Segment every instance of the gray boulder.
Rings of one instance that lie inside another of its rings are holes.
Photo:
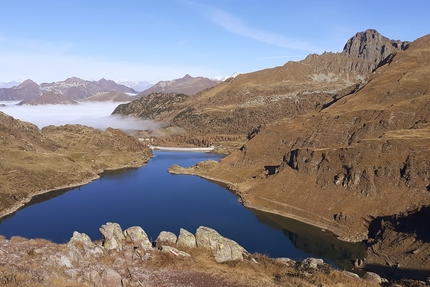
[[[69,249],[74,248],[76,248],[86,250],[93,249],[95,246],[91,239],[88,235],[84,233],[80,233],[76,231],[74,231],[72,236],[67,245]]]
[[[196,232],[196,241],[197,247],[202,247],[210,249],[214,252],[215,260],[219,263],[229,261],[243,260],[243,254],[248,254],[247,251],[236,242],[230,239],[224,237],[219,234],[216,230],[206,227],[200,226]]]
[[[156,240],[157,245],[166,244],[172,244],[172,245],[176,244],[177,238],[177,237],[174,233],[165,231],[161,231],[159,235]]]
[[[324,262],[322,259],[312,258],[306,258],[308,259],[304,259],[301,263],[300,261],[300,265],[302,268],[309,269],[318,269],[319,267],[320,266],[324,264]]]
[[[91,240],[91,239],[87,234],[74,231],[73,235],[67,244],[68,254],[69,259],[73,261],[79,261],[83,259],[81,258],[95,257],[99,256],[103,254],[103,252],[100,247],[96,246]],[[62,263],[66,262],[63,259],[61,262]]]
[[[196,247],[196,239],[194,235],[190,232],[182,228],[181,227],[180,232],[176,244],[179,246],[183,246],[185,247],[192,248]]]
[[[126,229],[124,232],[125,239],[131,241],[135,248],[136,247],[140,247],[144,249],[144,250],[148,250],[152,249],[152,244],[149,239],[146,233],[141,227],[137,226],[133,226]]]
[[[119,224],[117,223],[113,223],[109,222],[100,227],[99,230],[102,235],[103,239],[103,245],[105,249],[110,250],[118,250],[116,251],[122,250],[122,243],[125,238],[123,234],[122,230]]]

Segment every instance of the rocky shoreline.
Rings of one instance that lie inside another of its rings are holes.
[[[186,168],[176,165],[171,166],[168,170],[169,173],[178,175],[180,174],[198,176],[207,180],[223,184],[232,192],[237,196],[239,201],[246,207],[265,212],[270,213],[289,218],[326,230],[330,231],[337,235],[338,239],[347,242],[356,243],[368,239],[367,234],[357,232],[353,235],[348,235],[343,231],[344,226],[337,228],[331,224],[323,224],[323,223],[311,220],[293,213],[283,212],[278,209],[265,208],[263,205],[255,204],[247,200],[247,196],[243,192],[240,187],[238,187],[233,183],[223,179],[208,175],[201,171],[211,167],[217,162],[210,160],[208,161],[199,163],[194,166]]]
[[[146,233],[140,226],[134,226],[123,230],[119,224],[108,222],[99,228],[103,241],[93,242],[86,234],[75,231],[67,244],[56,244],[38,239],[29,240],[17,237],[8,240],[0,238],[0,269],[1,273],[0,282],[12,286],[33,283],[46,284],[57,282],[57,286],[118,286],[200,286],[203,277],[210,286],[270,286],[297,286],[281,284],[286,282],[306,283],[331,281],[330,277],[335,277],[337,282],[352,286],[375,286],[388,281],[374,273],[368,272],[360,279],[358,275],[349,272],[335,270],[320,259],[308,258],[297,262],[287,258],[271,259],[258,254],[250,254],[236,242],[221,235],[215,230],[201,225],[194,234],[184,229],[180,229],[179,235],[163,230],[154,242],[150,242]],[[278,268],[282,275],[266,274],[264,268]],[[302,286],[316,286],[310,283]],[[252,274],[246,269],[253,269]],[[238,279],[246,275],[245,279]],[[72,281],[76,285],[70,285]]]

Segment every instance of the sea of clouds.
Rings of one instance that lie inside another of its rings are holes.
[[[143,120],[138,118],[128,117],[123,117],[115,115],[111,115],[112,111],[121,103],[107,102],[101,102],[79,103],[79,105],[39,105],[35,106],[29,105],[15,105],[19,102],[12,102],[0,101],[0,111],[1,111],[17,119],[35,124],[40,128],[50,125],[58,126],[68,124],[80,124],[93,127],[99,129],[104,130],[109,127],[125,130],[149,130],[156,129],[161,125],[149,120]],[[2,104],[7,105],[2,107]]]

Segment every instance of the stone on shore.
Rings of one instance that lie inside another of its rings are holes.
[[[125,239],[131,241],[135,248],[136,247],[140,247],[144,249],[144,250],[148,250],[152,249],[152,244],[149,239],[146,233],[141,227],[137,226],[133,226],[126,229],[123,234],[125,237]]]
[[[219,263],[230,261],[243,260],[243,253],[247,253],[245,249],[236,242],[230,239],[228,239],[220,235],[216,230],[206,227],[200,226],[196,232],[196,241],[197,247],[202,247],[210,249],[214,252],[215,260]]]
[[[119,224],[118,223],[114,223],[108,222],[100,227],[99,230],[102,235],[103,239],[103,245],[105,249],[110,250],[115,250],[119,251],[122,250],[122,242],[125,238],[123,234],[122,230]]]
[[[177,241],[177,245],[180,246],[182,246],[190,248],[195,248],[196,246],[196,239],[194,235],[190,232],[182,228],[181,227],[180,232]]]
[[[174,233],[166,231],[161,231],[159,235],[156,240],[157,245],[165,244],[169,244],[172,245],[176,244],[177,238],[177,237]]]

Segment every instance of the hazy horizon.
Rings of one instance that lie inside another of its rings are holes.
[[[5,113],[19,120],[29,122],[34,124],[41,128],[51,125],[58,126],[68,124],[79,124],[93,127],[102,130],[104,130],[109,127],[126,130],[140,130],[155,129],[161,125],[150,120],[146,120],[130,117],[112,116],[111,114],[116,107],[122,103],[114,102],[97,102],[87,103],[81,102],[77,105],[38,105],[34,106],[30,105],[15,105],[20,101],[0,101],[0,104],[4,104],[7,106],[0,106],[0,111]]]

